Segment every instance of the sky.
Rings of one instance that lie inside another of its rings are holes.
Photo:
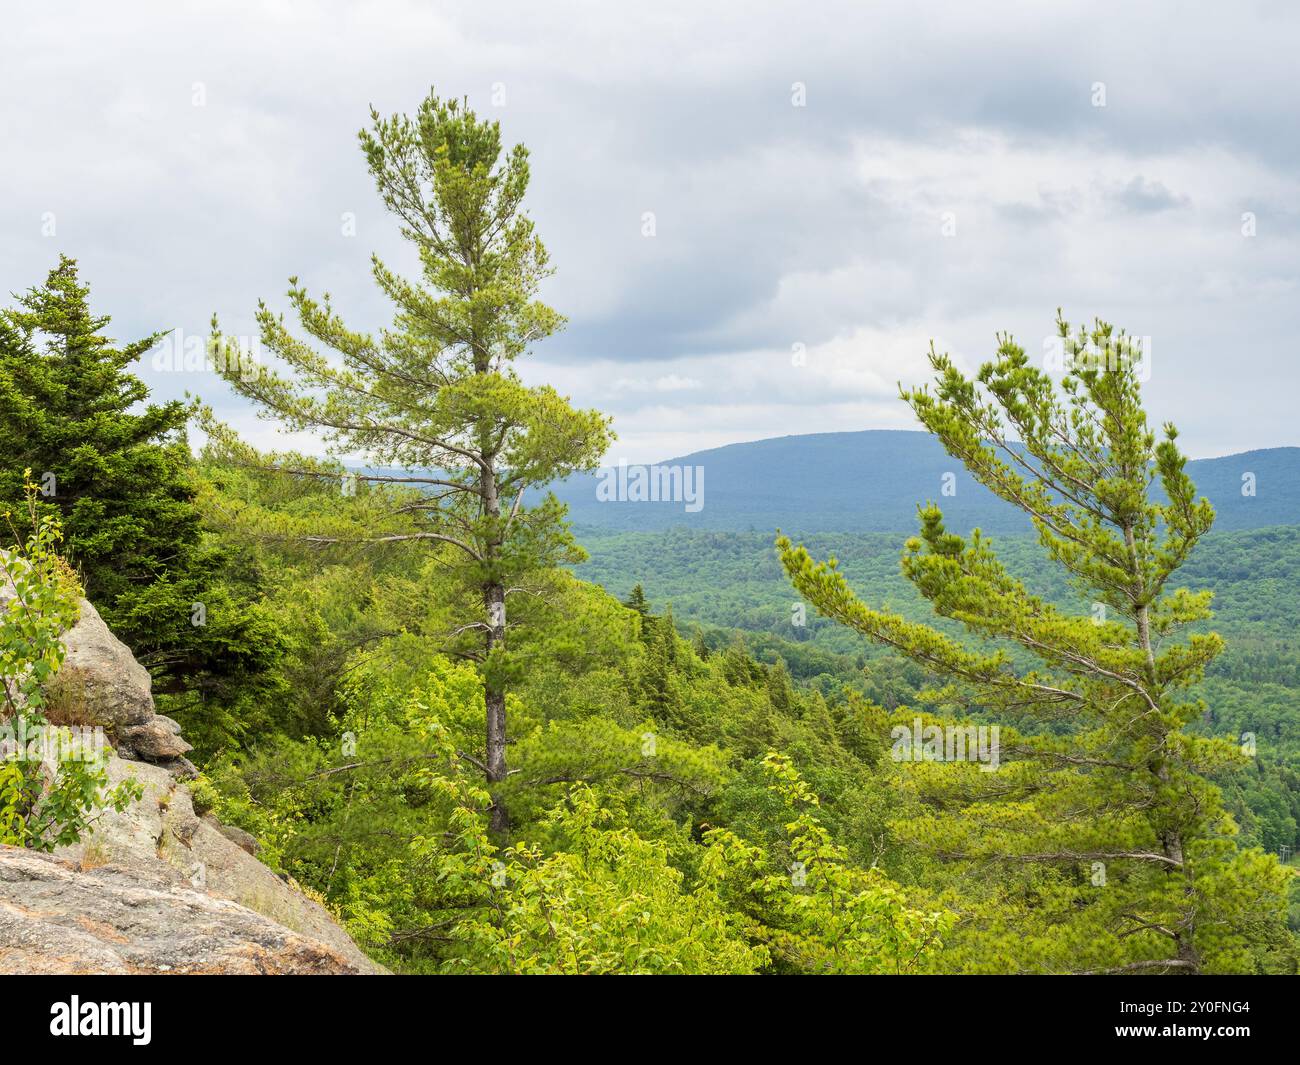
[[[1285,3],[676,3],[239,2],[72,2],[9,10],[1,42],[0,296],[36,285],[64,252],[75,257],[120,340],[171,329],[174,348],[205,332],[215,311],[229,334],[249,335],[258,298],[283,309],[290,275],[325,293],[355,329],[382,329],[391,314],[369,276],[371,253],[411,273],[416,261],[374,193],[355,139],[374,108],[412,112],[429,89],[467,100],[531,150],[533,181],[526,203],[557,269],[542,294],[569,322],[520,363],[522,375],[614,415],[613,461],[652,462],[732,442],[823,431],[916,427],[896,391],[927,378],[930,340],[970,368],[992,355],[1001,330],[1044,359],[1058,306],[1072,322],[1100,317],[1148,339],[1152,367],[1146,392],[1154,420],[1175,420],[1193,457],[1300,443],[1296,414],[1300,268],[1299,7]],[[259,447],[313,444],[280,436],[213,374],[177,366],[168,349],[138,370],[159,399],[196,392]]]

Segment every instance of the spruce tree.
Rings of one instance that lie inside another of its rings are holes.
[[[784,659],[779,656],[776,662],[767,668],[767,693],[769,701],[774,710],[784,716],[793,716],[794,692],[788,668]]]
[[[676,669],[678,662],[677,650],[678,632],[672,608],[671,603],[666,606],[664,613],[657,621],[657,626],[660,631],[660,637],[664,644],[668,663],[671,668]]]
[[[63,256],[44,284],[20,296],[16,308],[0,312],[0,471],[0,497],[11,506],[23,499],[23,470],[30,467],[45,499],[60,509],[66,549],[81,573],[88,599],[109,608],[122,593],[165,575],[178,546],[196,543],[200,521],[184,471],[189,456],[182,439],[189,409],[179,401],[140,407],[149,391],[128,369],[161,338],[156,334],[118,347],[104,332],[111,319],[91,312],[88,287],[79,282],[76,261]]]
[[[77,568],[87,596],[120,638],[154,674],[156,692],[186,695],[182,705],[229,696],[251,678],[262,675],[277,653],[278,637],[255,607],[220,580],[226,556],[204,545],[192,462],[184,432],[191,408],[184,402],[148,403],[149,390],[130,369],[161,337],[155,334],[120,346],[105,333],[111,319],[91,310],[89,288],[80,281],[76,261],[64,255],[43,284],[18,297],[16,306],[0,312],[0,502],[14,516],[24,511],[24,470],[31,469],[41,510],[58,515],[64,534],[61,550]]]
[[[980,484],[1028,514],[1048,557],[1067,572],[1082,597],[1073,610],[1034,595],[1000,563],[987,536],[950,532],[933,503],[920,508],[920,535],[906,543],[902,570],[939,616],[965,627],[972,641],[872,608],[856,599],[833,559],[820,564],[782,536],[779,556],[798,591],[823,613],[902,653],[941,677],[987,720],[1021,726],[1003,729],[998,771],[969,762],[908,762],[898,767],[921,802],[895,829],[954,870],[963,895],[964,923],[949,943],[948,963],[967,970],[1184,973],[1248,971],[1281,927],[1286,874],[1270,856],[1236,847],[1234,826],[1208,776],[1245,760],[1234,743],[1188,733],[1205,708],[1191,690],[1223,646],[1217,634],[1190,627],[1209,618],[1211,593],[1172,586],[1171,579],[1213,523],[1213,507],[1195,494],[1172,424],[1157,438],[1142,407],[1135,342],[1105,323],[1076,332],[1057,319],[1068,368],[1059,386],[1008,335],[973,379],[931,348],[935,385],[902,392],[921,422]]]
[[[673,646],[677,637],[661,627],[646,648],[639,683],[642,704],[645,710],[661,725],[676,725],[680,716],[680,705],[675,678]]]
[[[509,653],[514,598],[532,592],[531,578],[584,557],[567,530],[562,504],[538,491],[549,482],[596,466],[609,441],[608,421],[596,411],[578,411],[550,386],[524,386],[513,367],[516,359],[561,327],[563,318],[536,297],[540,284],[552,272],[547,254],[522,206],[530,175],[527,150],[520,144],[504,152],[499,123],[482,120],[465,105],[429,94],[413,116],[382,117],[372,109],[372,126],[358,136],[381,199],[419,255],[422,276],[406,280],[374,257],[372,278],[396,310],[392,326],[375,333],[349,329],[326,296],[318,302],[294,277],[287,297],[308,340],[299,339],[264,302],[256,312],[262,343],[284,366],[260,366],[214,329],[214,361],[231,385],[287,428],[321,435],[337,456],[362,458],[369,466],[355,480],[371,485],[416,485],[425,493],[390,516],[378,515],[353,542],[419,544],[434,550],[465,597],[464,613],[445,635],[445,650],[481,665],[486,703],[485,750],[478,762],[494,795],[492,826],[508,827],[498,787],[507,777],[506,692],[527,664]],[[339,536],[318,535],[315,543],[340,543]],[[312,343],[334,352],[326,358]]]
[[[706,661],[711,655],[711,651],[704,633],[702,629],[696,624],[693,628],[691,643],[693,653],[702,661]]]
[[[649,614],[649,604],[644,592],[642,585],[638,582],[633,588],[627,599],[623,601],[623,605],[634,611],[643,618]]]
[[[639,619],[639,633],[642,643],[651,648],[656,641],[658,632],[662,625],[661,619],[652,613],[650,604],[644,593],[642,585],[638,582],[633,588],[627,599],[622,601],[623,605],[637,614]]]

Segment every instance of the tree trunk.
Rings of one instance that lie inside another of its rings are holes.
[[[483,553],[488,567],[488,579],[483,588],[488,627],[485,643],[487,655],[485,686],[486,726],[486,780],[493,799],[490,818],[490,829],[501,833],[508,829],[509,817],[498,787],[507,779],[506,742],[506,694],[501,682],[493,677],[490,659],[494,648],[504,647],[506,636],[505,588],[494,569],[501,545],[500,516],[500,501],[494,466],[495,456],[485,448],[482,487],[483,511],[492,524]]]
[[[490,825],[492,831],[505,832],[509,826],[508,813],[496,787],[507,779],[506,744],[506,702],[505,691],[495,686],[489,679],[485,684],[486,726],[486,779],[493,796]],[[489,631],[487,641],[488,651],[505,640],[505,616],[504,587],[495,583],[486,587],[485,596],[488,612]]]
[[[494,649],[505,645],[506,635],[505,587],[497,567],[504,538],[501,520],[501,503],[496,464],[497,455],[493,425],[481,422],[476,427],[480,467],[479,485],[483,515],[488,522],[482,558],[486,571],[483,594],[488,626],[485,642],[486,782],[492,797],[489,826],[492,831],[504,833],[509,828],[509,816],[499,789],[507,778],[506,691],[502,681],[493,675],[491,656]],[[476,324],[471,329],[470,345],[476,374],[483,375],[492,370],[492,354]],[[483,257],[482,248],[476,244],[463,249],[463,260],[476,274]]]
[[[1186,883],[1187,910],[1184,924],[1173,936],[1177,949],[1177,957],[1188,965],[1188,971],[1194,974],[1200,973],[1200,959],[1193,943],[1195,924],[1195,884],[1193,871],[1187,861],[1180,831],[1174,829],[1159,835],[1164,855],[1178,863],[1178,871]],[[1145,656],[1148,679],[1152,698],[1158,701],[1160,693],[1158,685],[1154,649],[1151,637],[1149,608],[1145,603],[1136,610],[1136,617],[1139,645]],[[1168,783],[1168,770],[1161,758],[1155,774],[1162,785]],[[1133,544],[1132,529],[1126,528],[1125,533],[1132,554]],[[1133,557],[1136,566],[1136,556],[1134,552]]]

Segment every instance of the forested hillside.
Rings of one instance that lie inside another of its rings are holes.
[[[1232,784],[1249,795],[1237,807],[1252,809],[1259,826],[1254,835],[1271,851],[1291,858],[1300,850],[1300,571],[1300,526],[1210,534],[1183,570],[1186,586],[1214,592],[1214,619],[1199,626],[1222,633],[1227,646],[1200,687],[1207,709],[1197,727],[1208,734],[1232,737],[1255,734],[1262,754],[1255,770]],[[888,651],[865,643],[843,627],[820,617],[793,595],[770,538],[765,534],[677,529],[653,533],[616,533],[587,526],[578,531],[591,556],[575,572],[622,597],[638,585],[658,602],[669,604],[682,631],[698,626],[718,640],[723,631],[737,630],[767,662],[780,657],[798,677],[839,674],[864,667],[869,675],[892,667]],[[899,555],[904,537],[889,533],[827,534],[805,537],[810,550],[836,555],[846,576],[867,600],[917,621],[928,620],[931,609],[899,570]],[[998,554],[1030,589],[1085,614],[1091,607],[1050,564],[1033,537],[1010,535],[995,539]]]

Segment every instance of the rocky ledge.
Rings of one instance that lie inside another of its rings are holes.
[[[0,974],[353,974],[371,971],[321,943],[234,902],[192,888],[161,871],[145,872],[112,865],[89,869],[66,859],[10,847],[0,847]]]
[[[377,974],[385,971],[365,956],[324,907],[256,859],[256,841],[246,833],[197,814],[184,781],[196,775],[178,724],[154,711],[150,675],[111,632],[90,603],[82,599],[79,620],[64,636],[67,658],[46,689],[52,723],[102,727],[115,752],[107,762],[111,786],[129,777],[138,780],[144,795],[122,812],[104,811],[80,843],[48,855],[0,845],[0,973],[106,973]],[[0,587],[0,610],[11,596]]]

